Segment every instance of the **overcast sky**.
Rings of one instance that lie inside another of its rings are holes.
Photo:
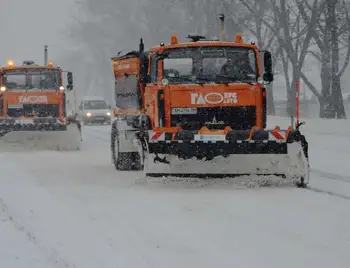
[[[63,31],[67,24],[71,19],[72,9],[74,6],[74,0],[0,0],[0,24],[2,27],[0,42],[0,66],[6,65],[8,59],[13,59],[16,64],[20,64],[25,60],[34,60],[41,64],[43,61],[43,52],[45,43],[49,45],[49,59],[54,59],[57,54],[67,46]]]

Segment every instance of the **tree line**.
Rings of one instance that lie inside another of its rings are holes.
[[[59,61],[71,67],[77,74],[77,83],[84,88],[84,94],[96,91],[107,97],[113,97],[113,78],[110,58],[118,53],[137,49],[139,38],[143,37],[147,47],[163,42],[168,42],[171,34],[176,33],[180,38],[192,33],[213,37],[219,37],[219,14],[223,13],[226,17],[226,32],[228,40],[234,40],[235,34],[240,33],[256,41],[260,48],[270,50],[274,57],[274,71],[276,76],[281,76],[285,82],[287,101],[287,112],[291,115],[295,114],[296,81],[303,81],[309,90],[317,99],[320,106],[319,117],[324,118],[346,118],[342,95],[341,77],[347,72],[350,58],[350,0],[190,0],[107,0],[103,1],[81,0],[76,2],[81,14],[69,27],[68,37],[73,45],[69,54],[65,55]],[[319,64],[311,70],[319,73],[319,81],[314,81],[308,77],[303,67],[308,59],[316,60]],[[268,90],[269,114],[274,114],[273,95],[273,84]]]

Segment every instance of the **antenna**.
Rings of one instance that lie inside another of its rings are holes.
[[[205,36],[197,35],[188,35],[187,38],[192,40],[192,42],[197,42],[201,40],[205,40],[206,38]]]

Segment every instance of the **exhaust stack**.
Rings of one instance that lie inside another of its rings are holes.
[[[47,66],[48,64],[48,45],[45,45],[44,48],[44,66]]]
[[[224,14],[220,14],[219,16],[220,24],[220,41],[224,41],[226,40],[225,25],[225,16]]]

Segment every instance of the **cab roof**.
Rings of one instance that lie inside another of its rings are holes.
[[[16,65],[13,60],[8,60],[7,65],[8,66],[2,66],[0,69],[0,71],[18,70],[25,69],[45,69],[58,70],[62,69],[58,66],[54,66],[52,62],[53,61],[49,61],[47,65],[39,65],[34,62],[36,61],[29,60],[23,61],[22,65]]]
[[[221,46],[224,47],[234,47],[255,48],[255,45],[249,44],[245,44],[230,42],[224,41],[226,42],[220,41],[198,41],[196,42],[189,42],[174,44],[168,44],[155,46],[150,49],[153,52],[161,51],[162,50],[178,48],[191,47],[204,47],[202,46],[209,47]]]
[[[56,70],[60,70],[60,67],[50,66],[14,66],[12,67],[1,67],[0,70],[5,71],[11,70],[28,69],[47,69]]]
[[[153,53],[158,52],[162,53],[164,51],[168,49],[180,48],[201,47],[216,47],[220,46],[225,47],[237,47],[244,48],[257,49],[257,45],[253,42],[249,43],[244,43],[243,39],[241,34],[237,34],[234,41],[230,41],[210,40],[203,36],[197,35],[190,35],[186,37],[192,41],[183,42],[179,42],[176,35],[172,35],[168,44],[161,43],[157,46],[152,47],[147,51]],[[122,55],[120,51],[116,57],[110,58],[114,61],[118,60],[122,60],[139,57],[143,52],[142,50],[137,51],[135,50]],[[142,38],[140,45],[143,45]]]

